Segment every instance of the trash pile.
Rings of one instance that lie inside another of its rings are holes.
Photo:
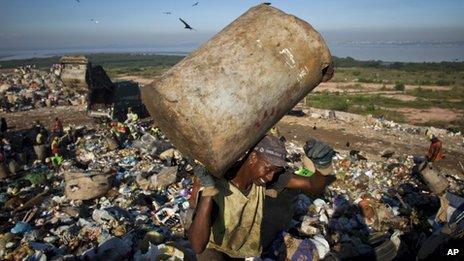
[[[192,181],[187,173],[192,168],[188,161],[171,145],[157,129],[139,126],[143,133],[138,139],[124,138],[118,141],[106,127],[99,130],[80,128],[80,133],[75,142],[65,143],[60,147],[60,153],[64,159],[58,164],[48,158],[43,162],[36,160],[23,166],[14,174],[10,174],[1,182],[0,195],[1,214],[0,255],[2,259],[15,260],[32,256],[37,259],[45,257],[50,260],[60,256],[66,258],[76,257],[86,259],[105,259],[116,260],[130,258],[137,260],[156,257],[170,256],[180,260],[193,253],[188,248],[188,241],[184,235],[185,210],[189,208],[188,200]]]
[[[35,260],[55,260],[59,257],[66,259],[131,259],[138,260],[171,258],[175,260],[195,258],[185,232],[190,217],[187,210],[192,186],[191,173],[195,163],[176,150],[159,130],[145,123],[137,122],[125,127],[121,124],[101,125],[94,129],[75,127],[73,131],[66,129],[60,139],[59,154],[39,160],[30,160],[16,165],[15,172],[11,171],[0,180],[0,205],[3,210],[0,214],[0,258],[8,260],[15,260],[31,257]],[[372,257],[388,259],[413,255],[438,222],[433,218],[440,206],[440,199],[429,191],[416,175],[410,174],[414,164],[412,157],[388,152],[382,153],[385,159],[377,162],[368,161],[357,153],[339,154],[334,157],[335,180],[328,188],[324,197],[310,198],[303,194],[297,196],[296,209],[291,228],[281,234],[272,246],[274,250],[269,258],[277,258],[280,250],[288,256],[299,252],[296,246],[310,249],[321,258],[333,255],[343,258]],[[300,157],[304,152],[293,143],[287,142],[289,166],[296,170],[301,166]],[[464,181],[448,177],[450,186],[448,191],[462,196]],[[7,173],[10,165],[1,165],[1,171]]]
[[[60,76],[61,72],[61,65],[55,64],[47,71],[41,71],[32,66],[18,67],[13,74],[0,74],[0,103],[1,107],[4,112],[24,111],[38,108],[60,106],[75,105],[82,104],[85,99],[83,95],[78,94],[69,88],[65,88]]]
[[[343,259],[360,258],[387,260],[416,256],[418,250],[426,238],[439,226],[439,222],[435,216],[440,207],[440,198],[432,193],[417,174],[413,173],[414,161],[413,156],[401,155],[394,157],[389,152],[387,158],[380,161],[374,162],[358,157],[355,152],[345,155],[339,154],[334,157],[334,167],[336,179],[327,189],[325,196],[311,199],[303,194],[298,195],[296,211],[293,222],[293,228],[281,235],[280,241],[285,244],[288,258],[298,252],[288,250],[309,244],[313,251],[317,251],[321,259],[333,255]],[[449,183],[448,193],[462,199],[464,195],[464,181],[451,176],[446,176]],[[287,148],[294,159],[303,152],[291,143]],[[297,168],[302,164],[296,161],[291,164]]]

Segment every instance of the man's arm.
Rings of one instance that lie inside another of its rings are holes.
[[[213,206],[213,200],[212,196],[202,196],[200,191],[198,195],[199,199],[196,205],[195,214],[191,225],[188,231],[188,237],[192,248],[196,254],[202,253],[205,249],[208,243],[211,231],[211,218]],[[195,183],[194,185],[194,192],[195,190]],[[193,200],[196,201],[196,199]]]
[[[316,171],[315,174],[310,177],[305,177],[294,175],[293,174],[287,185],[287,188],[294,189],[298,189],[302,190],[306,194],[310,194],[308,195],[316,196],[322,193],[326,186],[335,178],[331,175],[329,176],[325,176]]]
[[[332,158],[335,153],[331,147],[327,143],[319,141],[315,139],[309,139],[304,146],[305,155],[303,155],[302,160],[303,166],[309,169],[314,169],[314,175],[307,177],[292,175],[287,185],[288,188],[296,189],[300,189],[307,194],[312,195],[318,195],[322,193],[326,186],[334,180],[334,177],[331,175],[332,171]]]
[[[195,180],[192,191],[192,196],[189,201],[193,209],[195,207],[195,213],[192,222],[188,231],[188,235],[189,241],[194,252],[198,254],[203,252],[208,244],[211,231],[213,210],[214,203],[213,198],[218,192],[215,186],[213,178],[210,176],[202,166],[197,166],[194,168]]]

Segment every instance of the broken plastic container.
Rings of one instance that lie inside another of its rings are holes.
[[[321,35],[306,22],[292,15],[287,14],[273,7],[263,4],[252,8],[238,18],[197,50],[173,67],[160,78],[142,89],[142,99],[157,124],[181,152],[202,162],[213,175],[220,176],[249,149],[258,142],[263,135],[304,97],[321,82],[329,80],[333,73],[333,65],[331,55]]]

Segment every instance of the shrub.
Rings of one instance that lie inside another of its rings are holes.
[[[437,86],[438,85],[443,86],[447,86],[451,85],[455,83],[453,80],[441,79],[440,79],[435,82]]]
[[[404,91],[405,89],[405,85],[402,83],[401,82],[397,82],[395,85],[395,90],[400,91]]]

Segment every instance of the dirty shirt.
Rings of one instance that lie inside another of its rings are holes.
[[[240,190],[227,180],[218,180],[216,183],[219,193],[213,198],[218,207],[218,216],[224,218],[216,218],[212,226],[210,238],[207,248],[212,248],[224,253],[232,257],[242,258],[259,256],[262,251],[260,230],[263,217],[263,211],[265,196],[265,187],[258,186],[253,183],[248,195],[244,195]]]
[[[429,148],[428,155],[427,154],[428,161],[432,162],[440,160],[444,158],[444,156],[442,148],[442,141],[438,139],[437,139],[433,141],[432,142]]]

